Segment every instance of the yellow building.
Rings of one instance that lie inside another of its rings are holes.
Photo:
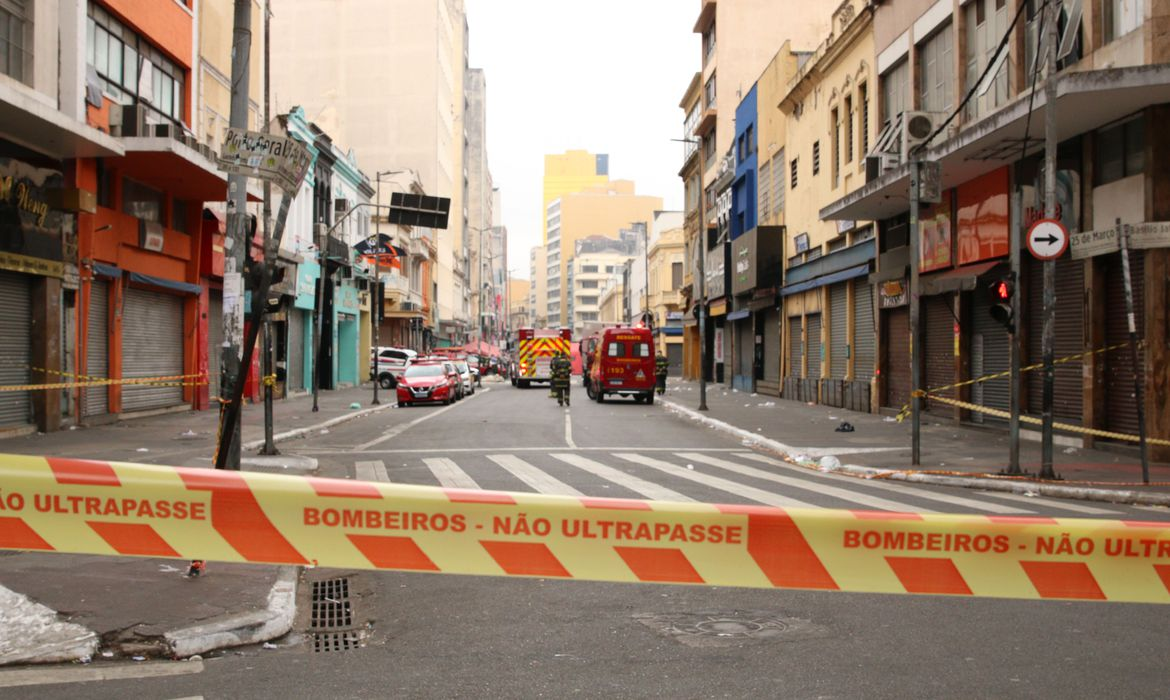
[[[841,4],[833,15],[833,32],[801,66],[778,105],[784,116],[785,148],[759,167],[782,171],[782,220],[786,225],[783,300],[783,397],[863,410],[870,410],[876,341],[873,289],[867,278],[876,255],[873,224],[868,221],[822,221],[819,209],[865,183],[865,155],[877,134],[877,120],[872,117],[875,85],[872,7],[859,0]],[[777,216],[770,203],[768,216]],[[761,114],[767,108],[761,99]]]
[[[544,155],[544,168],[542,210],[543,227],[542,232],[542,242],[548,244],[549,219],[547,213],[550,202],[568,193],[604,186],[609,182],[607,154],[593,154],[583,150],[572,150],[559,155]]]
[[[199,38],[198,111],[192,117],[196,124],[198,139],[218,152],[226,129],[229,125],[231,94],[231,69],[234,16],[234,0],[203,0],[199,5]],[[256,0],[252,8],[252,36],[249,66],[249,104],[248,129],[260,130],[263,113],[264,76],[263,11],[268,5],[268,0]]]
[[[536,315],[546,317],[550,326],[566,326],[570,324],[568,304],[567,264],[574,253],[576,241],[596,235],[619,239],[622,229],[630,229],[632,224],[641,222],[647,225],[653,220],[655,211],[662,210],[662,198],[635,194],[635,187],[633,181],[620,180],[610,182],[605,186],[578,192],[568,192],[548,203],[546,221],[548,225],[546,247],[546,295],[543,306],[538,298]]]
[[[683,228],[674,227],[661,232],[650,247],[648,266],[650,274],[649,283],[648,305],[654,316],[656,353],[663,353],[670,360],[670,371],[673,376],[680,376],[683,363],[683,298],[681,292],[683,284],[684,257]]]

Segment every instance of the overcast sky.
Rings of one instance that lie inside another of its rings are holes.
[[[662,197],[665,209],[682,209],[683,191],[678,175],[684,146],[669,139],[681,137],[683,116],[678,104],[700,62],[700,38],[691,31],[701,3],[696,0],[595,0],[583,3],[554,0],[467,0],[470,67],[484,69],[487,87],[487,124],[489,165],[503,201],[502,221],[509,231],[508,264],[516,277],[528,277],[528,252],[541,238],[543,156],[578,149],[609,154],[609,178],[634,180],[637,193]]]

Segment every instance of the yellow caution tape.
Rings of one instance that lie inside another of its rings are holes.
[[[68,389],[120,385],[177,386],[200,386],[209,384],[207,380],[203,380],[190,382],[176,381],[187,377],[204,375],[175,375],[164,377],[126,378],[120,379],[101,378],[93,381],[79,382],[63,382],[39,384],[15,385],[0,385],[0,392],[47,390]]]
[[[21,456],[0,456],[0,549],[8,549],[459,574],[905,594],[934,594],[1004,598],[1170,603],[1170,523],[983,515],[949,515],[676,503],[467,490],[252,473]]]

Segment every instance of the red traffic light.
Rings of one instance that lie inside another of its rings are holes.
[[[1010,299],[1011,295],[1010,286],[1006,280],[1000,280],[995,286],[995,294],[998,299],[1005,301]]]

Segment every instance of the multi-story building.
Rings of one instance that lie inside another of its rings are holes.
[[[544,156],[544,165],[542,207],[542,243],[547,244],[549,239],[549,228],[557,223],[556,219],[548,216],[549,208],[552,201],[567,193],[605,186],[609,181],[609,158],[607,154],[593,154],[583,150],[572,150],[558,155],[549,154]]]
[[[682,295],[684,260],[683,227],[683,212],[659,212],[655,219],[649,253],[649,291],[648,304],[655,336],[656,352],[664,354],[670,362],[670,372],[677,377],[682,370],[683,354],[683,303]]]
[[[518,278],[508,278],[508,316],[506,329],[512,331],[519,328],[532,326],[532,318],[530,314],[529,295],[531,288],[530,280]]]
[[[273,1],[272,36],[280,38],[271,47],[272,94],[277,112],[299,105],[326,132],[355,149],[369,173],[411,168],[428,194],[452,199],[448,229],[436,231],[435,303],[438,326],[428,329],[438,344],[463,343],[471,326],[470,261],[466,248],[470,213],[467,197],[471,182],[467,170],[465,77],[468,71],[466,16],[462,0],[352,0],[341,4],[328,0]],[[388,204],[390,192],[383,190],[383,204]],[[370,80],[375,73],[387,79]]]
[[[494,281],[494,242],[496,222],[494,212],[495,197],[497,193],[492,186],[486,143],[486,104],[487,92],[485,75],[482,69],[469,69],[465,78],[465,132],[467,140],[467,154],[464,180],[468,215],[467,237],[465,243],[470,263],[469,303],[473,322],[471,331],[476,340],[489,340],[494,322],[500,316],[493,313],[494,290],[499,286]]]
[[[702,295],[698,276],[700,267],[699,260],[700,251],[706,252],[706,244],[698,239],[701,228],[706,234],[706,225],[700,227],[702,194],[702,178],[703,166],[699,140],[694,137],[702,104],[701,81],[702,73],[695,72],[679,104],[684,114],[682,146],[682,165],[679,172],[684,188],[684,264],[682,292],[684,310],[683,361],[682,376],[687,379],[694,380],[699,378],[700,357],[699,346],[699,326],[696,311],[697,301]]]
[[[608,277],[604,282],[599,301],[598,324],[592,327],[586,326],[584,331],[586,335],[602,325],[623,324],[627,322],[626,311],[626,292],[623,273],[616,273]]]
[[[630,181],[613,181],[604,187],[577,192],[568,192],[549,202],[546,214],[548,233],[546,245],[546,301],[543,311],[552,325],[569,325],[569,287],[564,281],[568,273],[568,259],[572,256],[576,242],[584,237],[598,235],[617,238],[622,229],[637,223],[645,225],[652,220],[654,211],[662,209],[662,198],[635,194],[634,183]]]
[[[1043,140],[1047,109],[1056,110],[1055,214],[1071,234],[1070,251],[1055,262],[1055,355],[1073,358],[1056,366],[1053,411],[1057,421],[1131,435],[1139,431],[1134,375],[1142,383],[1147,432],[1151,435],[1170,435],[1168,346],[1161,342],[1142,343],[1136,367],[1127,346],[1122,259],[1116,244],[1119,227],[1130,227],[1130,265],[1138,338],[1165,338],[1168,318],[1165,295],[1149,291],[1168,276],[1168,252],[1157,239],[1170,217],[1166,172],[1160,166],[1170,138],[1159,126],[1170,116],[1170,47],[1155,39],[1167,12],[1160,2],[1092,2],[1059,26],[1056,103],[1049,105],[1043,88],[1046,74],[1034,59],[1041,20],[1030,3],[1014,24],[1018,4],[989,0],[920,2],[874,8],[873,119],[883,133],[858,149],[871,165],[861,186],[821,204],[820,218],[832,221],[876,220],[878,263],[875,275],[880,335],[875,403],[893,411],[910,402],[908,279],[912,265],[921,275],[919,357],[927,389],[992,374],[1008,368],[1012,340],[992,317],[990,287],[1008,272],[1013,221],[1021,234],[1044,213]],[[1043,264],[1022,252],[1016,292],[1025,302],[1015,325],[1025,367],[1041,358]],[[940,203],[923,206],[918,222],[917,259],[912,259],[907,198],[911,165],[904,156],[921,143],[920,159],[941,164]],[[1006,409],[1011,388],[999,378],[941,392],[940,396]],[[1042,408],[1041,373],[1028,372],[1020,388],[1023,411],[1036,414]],[[994,423],[998,418],[927,400],[927,411],[951,418]],[[1073,432],[1058,439],[1082,446],[1106,441]],[[1006,37],[1007,59],[995,62],[995,50]],[[1150,455],[1165,460],[1168,450],[1156,446]]]
[[[529,260],[531,285],[528,296],[529,316],[535,327],[544,327],[548,320],[548,315],[546,309],[546,294],[547,274],[546,265],[547,253],[544,244],[530,248]]]
[[[631,259],[636,242],[595,235],[577,241],[569,267],[569,284],[571,289],[570,324],[575,337],[579,337],[588,325],[600,321],[600,295],[606,281],[619,271]]]

